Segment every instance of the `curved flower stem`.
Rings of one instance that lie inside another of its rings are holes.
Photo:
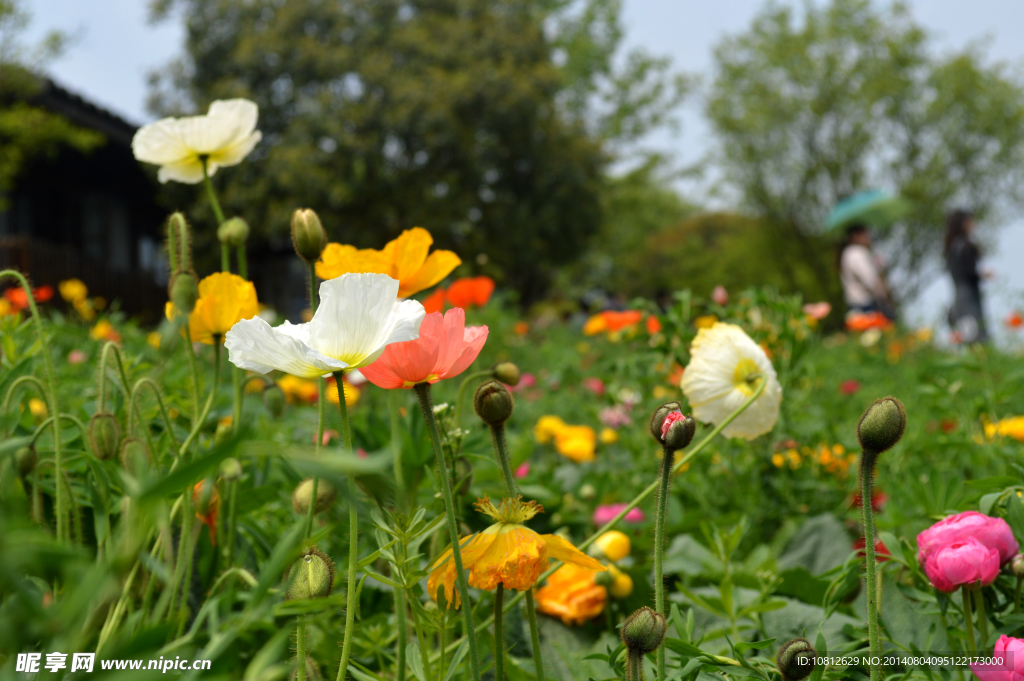
[[[241,426],[243,399],[242,380],[243,370],[237,367],[232,367],[233,404],[232,419],[232,432],[237,433]]]
[[[349,503],[349,534],[350,538],[347,583],[345,627],[343,636],[342,655],[337,677],[337,681],[343,681],[346,677],[351,648],[351,642],[354,631],[354,619],[357,602],[356,575],[358,564],[358,517],[356,500],[357,492],[354,476],[350,471],[347,475]],[[353,444],[348,413],[342,390],[339,394],[339,406],[342,424],[342,441],[343,451],[347,454],[351,452]],[[343,385],[344,371],[337,371],[334,375],[340,391]],[[315,505],[315,495],[311,500],[311,507]],[[325,385],[321,377],[321,388]],[[324,390],[319,392],[323,396]]]
[[[144,377],[137,380],[131,390],[131,394],[129,398],[129,414],[132,414],[136,404],[137,397],[140,393],[142,388],[148,386],[153,392],[156,398],[166,429],[175,450],[177,447],[177,440],[174,434],[172,424],[167,410],[158,384],[152,378]]]
[[[980,650],[987,650],[988,626],[984,596],[980,587],[973,590],[978,621],[979,647]]]
[[[207,169],[207,159],[201,157],[203,169],[204,184],[214,213],[217,220],[217,227],[224,222],[224,216],[220,205],[213,188]],[[224,268],[224,271],[228,271],[228,268]]]
[[[962,597],[964,617],[964,625],[967,641],[968,649],[971,654],[976,654],[978,649],[976,645],[973,622],[973,615],[971,607],[971,595],[968,587],[965,583],[962,587]]]
[[[501,469],[507,495],[513,497],[519,493],[511,469],[508,455],[504,424],[494,426],[490,426],[493,444],[498,462]]]
[[[315,455],[319,455],[322,444],[324,430],[325,412],[325,389],[326,383],[324,377],[318,378],[318,422],[315,441]],[[314,475],[312,482],[310,502],[307,511],[304,535],[306,538],[311,534],[313,526],[318,492],[319,478]],[[341,407],[345,412],[345,406]],[[342,398],[340,402],[345,402]]]
[[[863,450],[860,468],[861,493],[865,542],[866,584],[867,609],[870,653],[873,659],[881,655],[881,643],[878,620],[877,587],[878,582],[875,552],[875,534],[873,525],[872,492],[872,477],[877,453],[867,450]],[[870,665],[870,681],[878,681],[881,677],[881,672],[876,665]]]
[[[297,670],[297,681],[306,681],[306,663],[305,640],[305,624],[303,615],[298,615],[296,623],[296,648]]]
[[[520,593],[522,593],[525,597],[526,602],[525,607],[527,614],[530,630],[532,647],[537,679],[541,681],[545,679],[539,635],[539,631],[536,614],[536,608],[532,588]]]
[[[0,279],[11,277],[17,280],[25,292],[34,322],[35,330],[43,361],[46,379],[49,389],[49,413],[55,415],[60,414],[57,397],[58,393],[57,382],[50,355],[50,349],[42,324],[42,319],[35,302],[31,288],[23,274],[13,269],[0,270]],[[57,483],[55,493],[56,539],[60,543],[64,542],[64,500],[61,486]],[[55,427],[53,436],[54,446],[54,462],[58,478],[63,474],[63,451],[59,427]]]
[[[463,405],[465,401],[465,391],[471,381],[481,378],[492,376],[493,370],[487,370],[485,371],[478,371],[467,375],[460,384],[456,406],[456,418],[455,423],[456,427],[461,427]]]
[[[753,394],[739,407],[677,461],[672,468],[673,475],[677,474],[683,466],[704,450],[718,434],[753,403],[762,393],[767,383],[766,381],[760,381]],[[584,551],[601,535],[617,526],[633,508],[637,506],[660,486],[660,479],[652,483],[642,491],[630,502],[612,519],[596,531],[576,548]],[[506,611],[521,601],[525,596],[525,592],[521,592],[512,598],[507,600],[504,607]],[[562,561],[557,561],[538,578],[538,582],[544,580],[552,574],[562,565]],[[489,618],[476,627],[481,631],[491,626],[494,620]],[[444,647],[444,652],[454,651],[461,642],[457,640]]]
[[[192,376],[193,411],[192,410],[193,426],[198,417],[200,409],[200,377],[194,348],[192,343],[189,323],[186,317],[183,323],[183,327],[185,332],[185,337],[184,341],[186,348]]]
[[[475,681],[481,680],[479,657],[476,640],[476,631],[474,626],[466,576],[463,567],[459,534],[456,525],[454,503],[439,432],[434,415],[429,383],[420,383],[414,387],[419,398],[421,408],[431,437],[439,471],[444,501],[458,589],[461,598],[466,640],[469,648],[471,678]]]
[[[643,666],[643,661],[644,657],[642,653],[633,651],[627,649],[626,676],[626,681],[644,681]]]
[[[9,387],[0,406],[0,412],[6,412],[9,408],[11,399],[18,387],[24,383],[31,383],[36,386],[44,400],[48,399],[46,388],[40,380],[34,376],[30,375],[24,375],[14,380]]]
[[[238,480],[231,480],[229,484],[228,497],[229,495],[228,506],[227,538],[225,544],[225,553],[226,563],[229,567],[233,567],[234,553],[237,522],[237,500]]]
[[[494,632],[495,646],[494,657],[495,661],[494,666],[494,675],[495,681],[504,681],[504,660],[503,611],[504,589],[503,583],[499,582],[496,587],[494,599]],[[534,656],[538,657],[538,651],[534,649]],[[540,676],[538,678],[542,679],[544,677]]]
[[[668,507],[669,491],[673,467],[673,462],[675,451],[666,446],[661,467],[661,476],[656,509],[655,528],[654,571],[654,579],[656,611],[668,617],[666,610],[663,568],[663,561],[665,549],[665,529]],[[666,679],[666,667],[665,646],[659,646],[656,653],[657,680]]]
[[[311,312],[315,314],[318,307],[317,295],[316,278],[315,265],[312,261],[308,263],[309,281],[309,288],[310,306]]]
[[[402,460],[402,442],[400,433],[399,412],[399,394],[397,390],[390,390],[389,396],[391,439],[391,447],[393,456],[396,491],[396,505],[399,511],[403,511],[406,505],[405,498],[405,491],[404,470]]]
[[[1018,614],[1020,612],[1021,600],[1021,596],[1022,584],[1024,584],[1024,577],[1018,576],[1016,582],[1015,594],[1014,601],[1014,614]]]

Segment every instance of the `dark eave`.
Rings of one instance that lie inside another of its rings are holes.
[[[44,108],[64,116],[76,125],[97,131],[105,135],[111,142],[129,147],[137,127],[117,115],[90,102],[79,95],[67,90],[48,78],[40,78],[40,90],[31,97],[32,102]]]

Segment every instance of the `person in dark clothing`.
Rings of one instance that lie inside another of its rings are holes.
[[[989,340],[984,317],[980,288],[981,274],[978,269],[978,262],[981,254],[979,247],[970,239],[975,227],[973,215],[965,210],[956,210],[948,218],[944,246],[945,261],[954,283],[954,301],[948,316],[948,322],[961,343],[982,343]]]

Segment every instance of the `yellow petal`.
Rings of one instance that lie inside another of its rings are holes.
[[[391,274],[390,260],[380,251],[373,249],[357,249],[353,246],[336,243],[328,243],[323,252],[320,259],[315,265],[315,270],[318,277],[324,280],[333,279],[347,273],[370,273]]]
[[[418,226],[404,231],[395,239],[387,244],[384,251],[390,256],[395,268],[393,276],[401,281],[415,274],[425,263],[433,239],[428,231]]]
[[[501,525],[496,538],[489,548],[479,559],[470,571],[469,584],[478,588],[492,590],[500,583],[507,588],[512,588],[522,591],[532,588],[543,571],[549,564],[548,548],[543,538],[531,529],[521,525]]]
[[[608,569],[598,561],[575,548],[572,544],[556,535],[541,535],[541,539],[547,544],[550,557],[583,568],[595,571],[604,571]]]
[[[418,271],[408,276],[401,276],[399,297],[407,297],[437,284],[462,263],[461,259],[453,252],[445,250],[438,250],[429,255]]]
[[[457,610],[461,603],[461,597],[455,588],[455,566],[452,549],[448,548],[430,568],[430,575],[428,579],[428,591],[431,598],[436,601],[438,586],[443,586],[449,610],[453,605]],[[468,570],[474,565],[493,543],[497,536],[497,532],[489,529],[460,541],[461,555],[464,569]],[[498,526],[491,526],[496,530]]]

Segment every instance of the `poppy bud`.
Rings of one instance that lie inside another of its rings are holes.
[[[31,446],[19,448],[15,454],[15,462],[19,476],[25,478],[34,470],[38,458],[35,446]]]
[[[148,468],[150,460],[150,453],[145,442],[137,438],[131,437],[125,439],[121,447],[120,454],[120,460],[124,468],[133,476],[137,477]]]
[[[632,594],[634,587],[632,578],[627,574],[618,569],[615,565],[608,565],[608,573],[612,576],[612,580],[609,586],[607,587],[609,594],[615,598],[625,598]]]
[[[1010,563],[1010,570],[1013,575],[1019,578],[1024,578],[1024,555],[1017,553],[1012,559]]]
[[[597,492],[594,486],[589,483],[585,483],[579,490],[579,497],[585,501],[589,501],[595,498]]]
[[[660,444],[664,444],[662,433],[662,424],[669,413],[682,411],[679,402],[673,401],[664,404],[657,408],[652,417],[650,424],[650,431],[653,436]]]
[[[218,240],[223,243],[236,248],[244,245],[248,238],[250,229],[246,221],[239,217],[234,217],[219,225],[217,232]]]
[[[660,647],[667,631],[667,621],[664,615],[648,607],[644,606],[631,614],[625,621],[621,630],[621,638],[627,649],[632,653],[648,654],[655,651]]]
[[[182,313],[188,315],[194,310],[199,295],[198,288],[198,282],[195,274],[190,271],[183,271],[174,275],[170,283],[169,292],[171,300],[177,310]]]
[[[287,599],[306,599],[327,597],[332,591],[335,573],[335,567],[331,558],[314,546],[308,548],[292,566],[288,574],[286,595]]]
[[[785,643],[779,650],[776,657],[776,661],[779,672],[785,681],[799,681],[807,677],[813,672],[816,662],[816,651],[808,640],[801,638],[796,638]]]
[[[496,379],[509,386],[516,386],[519,382],[521,374],[518,366],[511,362],[501,362],[494,367],[493,374]]]
[[[469,460],[465,457],[459,457],[455,462],[455,477],[456,487],[453,491],[458,495],[463,496],[469,493],[470,488],[473,476],[473,469]]]
[[[121,440],[120,428],[117,419],[108,412],[102,412],[94,415],[90,421],[88,432],[88,437],[94,453],[96,457],[102,460],[110,459],[118,452]]]
[[[510,417],[514,408],[514,402],[511,394],[505,386],[500,382],[492,379],[482,384],[477,390],[474,397],[474,408],[478,416],[486,423],[491,426],[502,426]]]
[[[221,444],[231,437],[233,430],[233,418],[229,416],[218,421],[214,435],[214,444]]]
[[[307,513],[312,495],[313,479],[309,478],[302,481],[294,490],[292,500],[295,512],[303,515]],[[315,513],[321,513],[332,505],[337,496],[337,490],[334,486],[323,480],[318,480]]]
[[[182,213],[176,212],[169,216],[167,224],[167,250],[172,275],[184,271],[191,270],[191,253],[189,237],[189,227],[186,219]]]
[[[286,397],[283,391],[278,384],[274,383],[266,387],[263,392],[263,401],[264,405],[271,417],[275,419],[279,418],[283,415],[286,405]]]
[[[899,400],[890,396],[875,401],[863,414],[857,428],[857,436],[863,450],[877,454],[886,451],[899,442],[905,431],[907,420],[905,408]]]
[[[233,457],[228,457],[221,462],[219,469],[221,478],[226,481],[234,481],[240,479],[243,473],[242,467],[239,461]]]
[[[327,243],[327,235],[316,213],[310,209],[297,209],[293,214],[291,222],[291,232],[293,245],[297,254],[308,263],[316,261],[320,256]]]

